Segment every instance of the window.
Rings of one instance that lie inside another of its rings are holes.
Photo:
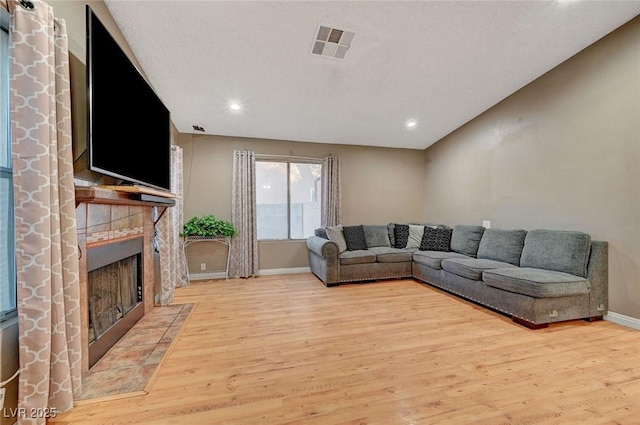
[[[257,239],[264,240],[304,239],[313,234],[315,229],[320,227],[320,217],[321,175],[322,165],[318,163],[290,162],[286,161],[269,161],[257,160],[256,168]]]
[[[16,284],[15,261],[14,224],[13,203],[11,145],[9,134],[10,129],[9,110],[9,68],[8,51],[9,47],[8,40],[8,14],[5,10],[1,10],[0,53],[0,322],[10,315],[16,310]]]

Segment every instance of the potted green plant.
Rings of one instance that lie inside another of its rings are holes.
[[[224,220],[216,219],[213,215],[209,214],[201,217],[194,217],[184,223],[183,232],[179,234],[182,237],[232,237],[237,235],[237,229],[229,222]]]

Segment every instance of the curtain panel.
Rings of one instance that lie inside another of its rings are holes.
[[[341,224],[342,201],[341,196],[341,184],[340,157],[329,156],[324,158],[323,162],[322,177],[321,215],[321,226],[326,227],[335,226]]]
[[[256,199],[255,186],[256,182],[255,169],[255,153],[247,150],[236,150],[233,154],[232,181],[232,223],[238,231],[238,235],[232,239],[229,272],[229,276],[246,278],[257,274],[258,268],[257,222],[256,213]]]
[[[171,191],[176,197],[176,204],[172,207],[167,208],[158,224],[158,247],[160,255],[161,283],[161,292],[160,301],[161,305],[169,305],[173,300],[175,288],[188,285],[186,270],[186,262],[180,234],[183,229],[183,149],[178,146],[172,146],[171,159]]]
[[[72,154],[68,45],[65,22],[54,18],[52,7],[42,1],[34,0],[24,6],[14,0],[9,0],[10,24],[10,97],[15,217],[20,366],[18,404],[27,414],[18,418],[18,424],[45,424],[46,418],[28,416],[30,412],[54,408],[60,413],[73,409],[73,395],[81,392],[81,357],[80,296]]]

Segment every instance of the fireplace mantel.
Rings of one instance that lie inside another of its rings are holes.
[[[136,186],[76,186],[75,190],[76,206],[83,202],[97,204],[124,205],[151,206],[167,207],[175,205],[174,195],[151,189],[143,188]]]

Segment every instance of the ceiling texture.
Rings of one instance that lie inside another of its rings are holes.
[[[273,1],[104,0],[156,92],[168,108],[179,132],[311,142],[419,149],[426,148],[639,14],[640,1],[586,1],[582,0],[521,1]],[[228,106],[235,101],[242,109],[234,111]],[[417,124],[407,128],[408,119]]]

